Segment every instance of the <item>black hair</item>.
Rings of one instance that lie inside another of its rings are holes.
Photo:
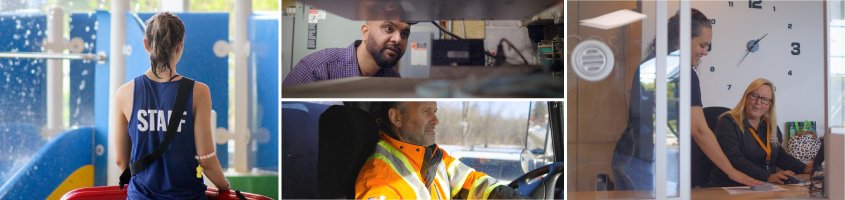
[[[184,40],[185,30],[184,24],[178,16],[169,12],[161,12],[154,15],[145,22],[145,39],[149,41],[151,68],[152,73],[158,78],[160,78],[158,72],[172,71],[172,66],[170,64],[174,51],[179,44]]]
[[[668,24],[667,30],[668,28],[668,41],[667,45],[668,49],[668,52],[674,52],[680,48],[680,16],[679,18],[680,12],[679,11],[669,19]],[[696,37],[702,34],[702,28],[712,28],[710,20],[701,12],[695,8],[691,8],[691,19],[692,37]],[[656,57],[656,37],[649,46],[647,56],[643,60],[643,62]]]

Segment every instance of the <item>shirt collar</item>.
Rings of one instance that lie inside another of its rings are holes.
[[[425,156],[425,147],[404,142],[393,138],[389,136],[383,132],[380,132],[379,137],[390,145],[394,147],[403,153],[408,159],[411,163],[415,170],[415,171],[419,171],[421,168],[423,160]]]
[[[355,71],[356,76],[361,76],[361,74],[359,64],[357,60],[357,47],[363,42],[360,40],[356,40],[345,49],[344,58],[349,64],[350,62],[352,67]]]
[[[768,129],[767,124],[767,120],[765,117],[761,117],[761,120],[759,120],[756,130],[750,123],[747,118],[744,122],[745,126],[749,128],[750,129],[752,129],[759,133],[760,131],[758,130],[764,130],[763,132]]]

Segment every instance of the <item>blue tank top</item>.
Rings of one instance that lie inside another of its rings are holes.
[[[177,129],[176,135],[160,159],[152,162],[148,168],[135,174],[131,179],[128,185],[128,199],[206,199],[204,193],[206,189],[202,178],[197,178],[196,171],[199,162],[194,158],[196,154],[194,134],[193,91],[193,87],[188,91],[184,91],[188,95],[184,115]],[[163,140],[165,136],[170,113],[175,102],[181,81],[187,81],[185,77],[179,81],[165,82],[154,82],[144,75],[134,78],[134,94],[132,112],[128,125],[128,132],[130,136],[132,145],[130,162],[134,162],[153,151]]]

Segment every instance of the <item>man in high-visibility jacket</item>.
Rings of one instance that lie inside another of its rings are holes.
[[[439,123],[435,114],[437,110],[436,102],[401,102],[397,103],[387,103],[380,119],[381,132],[373,155],[369,157],[359,172],[355,186],[356,199],[444,199],[459,198],[463,199],[520,198],[515,195],[514,190],[495,179],[481,172],[476,171],[450,156],[435,144],[435,126]]]

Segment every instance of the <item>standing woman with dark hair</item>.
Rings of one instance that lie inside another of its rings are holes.
[[[617,190],[653,190],[654,176],[654,126],[655,96],[652,91],[647,91],[640,82],[640,70],[636,70],[634,77],[630,94],[628,126],[615,146],[611,164],[617,184]],[[702,12],[693,8],[691,12],[691,56],[691,105],[691,133],[693,140],[701,149],[706,156],[720,169],[726,172],[730,179],[745,185],[758,185],[763,183],[735,169],[720,147],[713,132],[708,126],[704,116],[699,79],[695,71],[704,56],[708,54],[712,36],[712,27],[709,20]],[[668,21],[668,52],[673,52],[680,49],[680,18],[678,12]],[[654,40],[649,48],[649,52],[642,63],[656,57],[656,43]],[[693,177],[692,186],[701,185],[699,177]],[[692,165],[692,172],[697,171],[701,166]],[[676,91],[676,95],[680,93]]]
[[[175,69],[184,49],[185,26],[176,15],[166,12],[153,15],[145,24],[144,47],[150,55],[151,66],[144,74],[135,78],[122,86],[117,90],[115,102],[114,135],[116,147],[116,163],[120,169],[126,169],[129,165],[152,153],[165,139],[170,121],[170,116],[182,116],[176,128],[174,135],[167,148],[157,159],[152,160],[145,169],[134,172],[128,183],[128,199],[206,199],[202,173],[221,190],[227,190],[229,186],[216,155],[212,139],[210,123],[211,100],[208,86],[179,75]],[[182,115],[173,112],[179,92],[186,96]],[[190,84],[186,91],[180,91],[180,84]]]

